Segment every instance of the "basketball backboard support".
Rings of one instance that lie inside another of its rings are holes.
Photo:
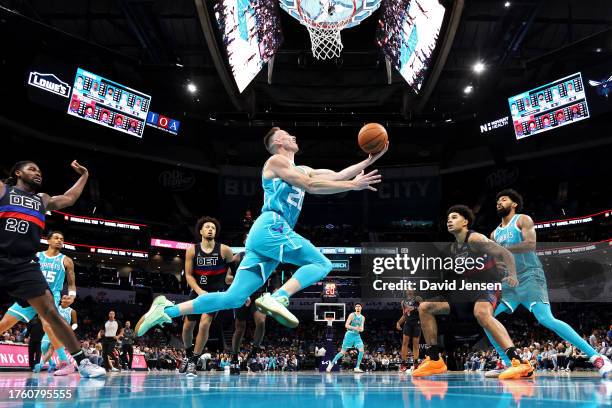
[[[313,55],[318,59],[325,59],[339,57],[343,47],[340,31],[344,29],[354,27],[372,15],[372,13],[380,7],[381,0],[280,0],[280,7],[308,29],[310,35]]]

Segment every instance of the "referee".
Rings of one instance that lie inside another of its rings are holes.
[[[110,311],[108,315],[108,319],[105,324],[104,329],[100,331],[99,338],[101,338],[102,348],[102,355],[104,363],[104,368],[108,371],[118,371],[117,369],[113,368],[110,362],[111,355],[113,354],[116,342],[118,338],[117,336],[117,332],[119,328],[119,324],[115,319],[115,311]]]

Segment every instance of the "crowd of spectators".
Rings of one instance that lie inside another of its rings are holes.
[[[272,321],[267,322],[264,347],[253,351],[250,345],[253,325],[249,325],[239,358],[244,370],[254,371],[293,371],[314,369],[325,354],[325,326],[303,318],[302,324],[292,331]],[[517,347],[521,348],[522,358],[531,361],[537,370],[556,371],[568,371],[592,368],[586,355],[538,324],[526,313],[517,312],[513,318],[504,317],[502,321],[506,326]],[[363,337],[366,348],[362,368],[367,371],[395,370],[400,366],[401,335],[395,328],[388,311],[375,312],[371,309]],[[156,328],[134,342],[134,354],[143,355],[149,370],[175,370],[184,357],[181,341],[181,320],[176,320],[162,329]],[[563,305],[555,305],[556,315],[570,324],[601,354],[612,358],[612,316],[601,307],[589,306],[568,308]],[[86,353],[92,362],[102,365],[102,346],[99,331],[104,325],[111,304],[105,308],[90,298],[76,301],[74,307],[79,313],[79,326],[76,333]],[[500,359],[485,339],[473,345],[459,345],[445,354],[450,367],[458,370],[479,371],[495,368]],[[228,352],[229,344],[228,340],[210,343],[200,359],[199,370],[223,370],[228,367],[231,356]],[[141,305],[125,304],[112,304],[120,328],[124,326],[126,321],[135,322],[142,312]],[[23,323],[19,323],[10,330],[2,334],[2,343],[30,343],[30,332]],[[122,352],[120,338],[111,357],[111,370],[127,369],[127,357]],[[341,367],[352,368],[356,359],[356,352],[348,352],[340,362]],[[336,328],[334,354],[339,347],[344,331],[339,324]],[[231,316],[220,317],[226,328],[233,328]],[[4,303],[1,310],[7,310],[9,305]]]

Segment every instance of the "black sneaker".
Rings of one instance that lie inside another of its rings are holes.
[[[187,365],[186,373],[187,377],[197,377],[197,373],[196,362],[190,361],[189,361]]]
[[[183,359],[179,369],[179,373],[182,374],[186,373],[188,364],[189,363],[189,359],[186,357],[184,358]]]
[[[230,364],[230,375],[239,375],[240,373],[240,369],[241,369],[239,361],[238,356],[234,354],[232,357]]]

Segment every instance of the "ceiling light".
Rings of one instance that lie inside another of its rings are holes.
[[[472,85],[468,85],[464,88],[463,92],[466,94],[468,94],[472,93],[473,89],[473,86]]]
[[[480,62],[476,62],[478,63],[474,64],[473,69],[475,73],[480,73],[484,71],[485,70],[485,66],[484,63]]]
[[[196,85],[190,82],[190,83],[187,84],[187,88],[190,93],[193,93],[197,92],[197,88]]]

